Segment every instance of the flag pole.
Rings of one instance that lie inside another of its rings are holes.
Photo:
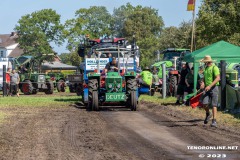
[[[194,6],[193,4],[194,7],[192,13],[192,30],[191,43],[191,52],[193,52],[193,48],[194,44],[192,43],[194,43],[195,33],[195,6],[196,0],[194,0]]]

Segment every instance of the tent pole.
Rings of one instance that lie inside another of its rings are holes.
[[[220,80],[221,89],[221,93],[220,91],[221,95],[221,103],[220,107],[221,105],[221,110],[225,110],[226,106],[226,62],[225,60],[221,60],[220,63],[221,69],[220,76],[221,82]]]
[[[198,62],[194,62],[194,92],[196,96],[197,88],[197,81],[198,73],[199,63]]]

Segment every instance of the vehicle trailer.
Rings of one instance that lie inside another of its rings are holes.
[[[88,45],[90,46],[90,50],[88,53],[88,57],[92,57],[85,59],[83,74],[82,75],[83,79],[82,88],[82,100],[86,105],[88,110],[95,111],[99,110],[99,106],[103,106],[107,104],[116,103],[122,105],[124,105],[129,108],[133,111],[137,111],[138,95],[138,87],[136,77],[136,64],[134,46],[130,47],[127,47],[127,41],[123,38],[114,38],[112,39],[109,38],[105,39],[88,40]],[[118,63],[118,72],[109,72],[105,73],[104,69],[107,63],[111,61],[113,56],[116,58]],[[81,46],[78,52],[80,56],[84,55],[85,46]]]

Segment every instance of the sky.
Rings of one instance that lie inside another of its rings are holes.
[[[192,17],[192,12],[187,11],[187,6],[188,0],[0,0],[0,8],[1,12],[0,17],[0,34],[10,34],[13,30],[19,19],[23,16],[42,9],[46,9],[50,8],[55,9],[57,13],[61,15],[61,22],[64,23],[68,19],[74,18],[75,14],[75,11],[81,8],[88,8],[91,6],[105,6],[111,14],[114,8],[117,8],[129,2],[134,6],[139,5],[146,6],[154,8],[158,10],[159,16],[162,16],[165,26],[165,27],[174,26],[179,26],[180,23],[184,21],[190,21]],[[53,46],[55,51],[59,53],[67,52],[65,48],[66,48],[66,44],[59,47]],[[196,0],[196,14],[198,11],[198,9],[201,3],[201,0]]]

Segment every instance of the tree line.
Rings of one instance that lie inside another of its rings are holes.
[[[61,45],[66,41],[69,53],[62,53],[60,56],[64,63],[79,66],[81,59],[77,54],[76,50],[78,45],[83,42],[85,35],[89,34],[91,38],[97,38],[106,36],[123,37],[131,42],[134,34],[141,53],[140,65],[145,66],[154,63],[155,57],[154,53],[158,50],[162,50],[168,48],[190,48],[191,36],[191,22],[183,22],[177,27],[173,26],[167,27],[164,26],[164,22],[157,9],[150,7],[145,7],[140,5],[134,6],[129,3],[126,4],[114,9],[111,15],[105,6],[93,6],[89,8],[81,8],[75,12],[75,17],[67,20],[62,24],[60,21],[60,16],[55,10],[49,9],[45,9],[22,16],[15,28],[15,30],[19,36],[18,40],[25,54],[36,56],[43,54],[54,52],[50,44]],[[218,0],[203,0],[198,15],[197,13],[196,25],[195,48],[197,49],[220,40],[225,40],[236,45],[240,45],[240,33],[239,26],[240,17],[239,6],[240,0],[232,0],[228,1]]]

